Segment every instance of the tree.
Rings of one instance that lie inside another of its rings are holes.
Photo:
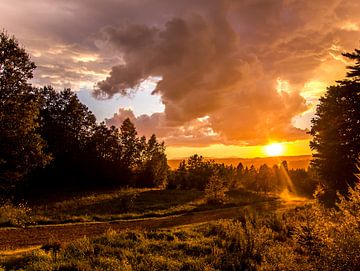
[[[347,79],[341,81],[337,81],[337,85],[328,87],[327,92],[320,98],[320,102],[317,108],[315,116],[312,120],[312,125],[310,133],[313,137],[310,143],[311,149],[315,151],[311,164],[317,170],[322,181],[335,196],[336,189],[342,193],[346,193],[349,185],[353,187],[355,183],[356,179],[354,172],[356,172],[356,160],[360,151],[360,50],[356,50],[352,53],[342,54],[351,60],[355,60],[355,65],[346,67],[350,70],[347,74]]]
[[[33,90],[32,86],[28,82],[33,76],[33,71],[36,67],[24,49],[20,47],[14,37],[9,37],[6,33],[0,32],[0,135],[0,187],[6,188],[9,186],[13,186],[15,181],[21,180],[30,172],[35,168],[44,166],[50,161],[51,157],[45,151],[45,142],[41,137],[37,131],[39,124],[39,101]]]
[[[223,181],[219,176],[215,174],[216,175],[211,176],[205,188],[205,197],[208,203],[213,204],[221,204],[226,202],[227,198],[226,193],[227,189]]]
[[[257,182],[258,190],[266,193],[269,192],[272,187],[271,186],[272,173],[270,168],[268,165],[264,164],[260,166],[259,171],[257,175]]]
[[[38,130],[41,136],[47,143],[46,150],[53,155],[53,161],[44,169],[36,170],[29,180],[29,185],[35,186],[37,190],[46,190],[54,188],[56,189],[70,187],[64,184],[70,184],[74,189],[90,183],[89,177],[95,178],[94,172],[96,168],[94,165],[93,156],[89,156],[88,147],[96,125],[96,121],[95,117],[87,107],[79,101],[76,94],[69,89],[58,91],[49,86],[36,90],[36,94],[39,99],[40,118],[39,119],[40,124]]]
[[[41,120],[40,130],[42,137],[47,141],[49,151],[58,158],[61,156],[68,156],[69,153],[75,154],[80,153],[93,134],[93,130],[96,125],[96,118],[88,108],[83,104],[79,100],[75,93],[68,89],[58,92],[49,86],[38,90],[38,94],[41,99],[40,122]]]
[[[109,128],[102,122],[94,128],[93,134],[88,147],[90,152],[90,156],[95,157],[99,160],[101,160],[113,163],[119,163],[121,158],[120,137],[120,133],[118,129],[113,126]]]
[[[196,154],[189,157],[186,168],[187,170],[187,178],[186,183],[185,185],[186,189],[190,189],[195,188],[199,190],[204,190],[210,178],[214,175],[215,171],[214,165],[214,161],[205,161],[203,157]]]
[[[144,136],[140,140],[141,145],[144,145],[143,150],[141,153],[141,164],[138,170],[137,186],[156,187],[164,187],[166,184],[168,172],[169,168],[167,164],[167,160],[165,152],[165,147],[164,142],[160,143],[157,140],[154,133],[146,143]]]
[[[121,142],[122,158],[121,157],[123,167],[127,169],[132,170],[140,161],[140,152],[139,147],[140,149],[141,144],[139,144],[139,140],[137,137],[137,133],[136,129],[134,125],[130,120],[129,118],[126,118],[123,122],[120,128],[120,133],[121,131],[120,138]]]

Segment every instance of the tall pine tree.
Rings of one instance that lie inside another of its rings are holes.
[[[328,87],[327,91],[324,96],[320,98],[320,102],[317,108],[315,117],[312,120],[312,127],[310,133],[314,138],[310,143],[310,148],[316,152],[313,155],[312,165],[317,169],[322,180],[330,192],[334,195],[336,190],[346,194],[349,185],[353,186],[356,181],[355,173],[356,171],[356,160],[358,159],[360,151],[360,50],[356,50],[352,53],[342,54],[350,60],[355,60],[355,65],[348,66],[349,71],[345,80],[337,81],[337,85]]]

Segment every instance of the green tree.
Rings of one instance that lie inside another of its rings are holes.
[[[205,197],[208,203],[213,204],[220,204],[225,203],[227,199],[226,192],[228,190],[224,182],[219,176],[215,174],[216,175],[211,176],[205,188]]]
[[[31,177],[29,181],[29,185],[33,186],[38,190],[49,190],[70,187],[75,189],[91,183],[89,178],[94,176],[93,171],[95,171],[93,157],[89,156],[89,143],[92,137],[96,123],[95,117],[87,107],[79,101],[76,94],[69,89],[58,92],[49,86],[35,90],[40,102],[40,125],[38,130],[42,137],[47,143],[47,151],[53,155],[53,162],[43,170],[37,170]]]
[[[157,187],[164,187],[166,184],[168,172],[169,168],[167,164],[167,160],[165,152],[165,147],[164,142],[160,143],[157,140],[157,139],[154,133],[146,143],[145,137],[140,138],[140,143],[144,146],[141,153],[142,159],[141,157],[142,162],[139,168],[139,172],[137,180],[137,186]]]
[[[264,164],[260,166],[259,171],[257,175],[257,182],[258,190],[266,193],[270,191],[272,188],[272,182],[271,184],[272,177],[272,173],[271,169],[268,165]]]
[[[346,57],[356,62],[355,64],[346,68],[351,69],[347,74],[347,79],[337,82],[337,85],[328,87],[327,92],[320,98],[320,102],[317,108],[315,117],[312,120],[312,127],[310,133],[313,137],[310,146],[314,152],[311,164],[317,170],[322,181],[328,188],[328,192],[335,196],[336,189],[345,194],[349,185],[353,186],[356,180],[354,173],[356,170],[356,160],[360,151],[360,50],[355,50],[355,52],[343,54]]]
[[[128,117],[123,122],[120,128],[120,135],[122,155],[121,159],[123,167],[130,170],[134,169],[134,167],[138,165],[140,161],[141,145],[137,136],[137,132],[135,127],[133,123],[132,123]]]
[[[36,67],[24,49],[20,47],[14,37],[9,37],[6,33],[0,32],[0,187],[6,188],[13,185],[34,169],[46,165],[50,160],[50,156],[44,152],[45,143],[37,131],[39,124],[39,101],[28,81],[33,77],[33,71]]]
[[[96,123],[96,118],[86,106],[80,102],[76,94],[69,89],[59,92],[49,86],[38,90],[38,94],[41,98],[41,124],[40,128],[41,134],[48,144],[49,151],[58,158],[61,156],[69,156],[66,154],[73,154],[80,153],[91,137]]]
[[[196,154],[194,155],[189,157],[186,168],[187,168],[187,175],[186,188],[189,189],[195,188],[199,190],[204,190],[210,178],[214,175],[215,171],[214,165],[214,161],[205,161],[203,157]]]
[[[93,134],[90,141],[89,147],[89,151],[91,152],[90,156],[94,156],[98,159],[114,163],[119,163],[121,158],[120,135],[119,130],[113,126],[109,128],[102,122],[94,128]]]

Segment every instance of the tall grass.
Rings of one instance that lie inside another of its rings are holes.
[[[33,221],[31,213],[32,210],[27,205],[22,203],[18,204],[14,204],[10,201],[6,201],[0,205],[0,226],[18,226],[22,227],[33,223]]]
[[[96,238],[83,238],[72,243],[58,247],[56,253],[50,250],[38,250],[19,258],[3,260],[0,264],[9,270],[360,270],[360,185],[351,190],[348,199],[342,198],[337,209],[326,209],[317,203],[294,209],[281,214],[272,214],[260,216],[253,214],[244,214],[236,219],[174,229],[153,231],[127,231],[119,233],[110,230],[103,236]]]

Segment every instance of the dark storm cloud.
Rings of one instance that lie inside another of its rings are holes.
[[[106,98],[118,93],[125,95],[136,90],[140,83],[152,76],[161,78],[153,92],[160,95],[166,112],[136,117],[122,109],[106,122],[119,125],[126,114],[130,114],[137,127],[146,134],[155,132],[172,145],[186,145],[219,143],[260,144],[270,140],[293,140],[307,137],[304,131],[293,127],[292,119],[308,109],[305,99],[299,94],[305,83],[311,80],[325,80],[331,82],[338,78],[332,78],[334,67],[342,67],[341,51],[352,50],[359,45],[360,3],[355,0],[318,0],[314,1],[280,0],[269,1],[265,0],[221,1],[210,0],[188,1],[156,0],[108,1],[54,1],[36,0],[24,1],[16,0],[9,2],[0,0],[0,9],[4,10],[0,23],[11,32],[20,34],[25,45],[30,48],[39,68],[36,79],[39,84],[48,83],[75,85],[98,83],[93,93],[98,97]],[[291,87],[281,90],[277,88],[280,79]],[[32,37],[42,37],[37,40]]]
[[[108,78],[99,82],[94,95],[110,97],[116,93],[125,94],[149,76],[157,76],[161,77],[154,92],[161,95],[165,108],[163,124],[183,128],[200,117],[209,116],[211,127],[218,136],[219,142],[238,141],[254,144],[263,143],[269,140],[291,140],[307,138],[305,131],[293,127],[292,118],[308,109],[305,99],[298,92],[308,80],[313,78],[318,67],[327,61],[334,60],[330,52],[335,44],[346,50],[355,43],[349,41],[357,32],[347,30],[342,27],[348,20],[358,22],[357,15],[360,9],[353,1],[287,1],[227,1],[209,2],[200,15],[190,9],[188,14],[170,19],[162,25],[155,26],[136,23],[128,23],[103,29],[103,38],[110,46],[117,48],[125,63],[114,66]],[[279,91],[276,87],[278,79],[289,81],[290,90]],[[206,141],[208,134],[204,133],[202,138]]]

